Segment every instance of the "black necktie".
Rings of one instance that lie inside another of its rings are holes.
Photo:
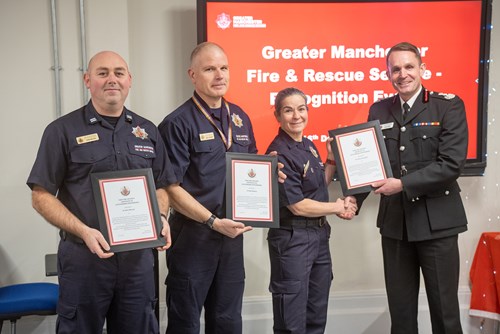
[[[403,110],[404,108],[403,115],[403,120],[405,119],[410,109],[410,105],[409,107],[408,103],[404,102],[403,105]]]

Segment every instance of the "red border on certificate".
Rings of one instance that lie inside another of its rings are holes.
[[[371,184],[378,181],[392,177],[392,171],[380,125],[379,119],[367,122],[328,131],[329,135],[333,140],[331,144],[337,167],[336,171],[338,175],[344,196],[352,195],[372,191]],[[353,145],[348,148],[347,145]],[[350,148],[350,152],[346,151]]]
[[[264,221],[271,222],[273,221],[272,200],[272,181],[271,174],[272,176],[271,162],[263,162],[243,160],[234,160],[230,163],[232,163],[232,193],[233,203],[237,202],[236,201],[236,186],[237,182],[235,182],[236,168],[236,164],[257,165],[265,165],[267,168],[267,181],[268,187],[267,191],[268,207],[271,210],[268,210],[268,216],[264,218],[244,216],[239,216],[235,206],[232,207],[232,213],[233,219],[238,220],[247,220]],[[250,175],[251,171],[248,171],[250,177],[254,177]]]
[[[379,179],[371,180],[368,182],[361,183],[357,183],[353,184],[349,175],[349,173],[345,173],[346,177],[347,188],[351,189],[368,185],[374,182],[382,180],[387,178],[380,150],[380,146],[377,145],[376,147],[378,155],[378,164],[379,162],[378,169],[382,172],[382,177]],[[341,166],[346,169],[348,169],[345,160],[344,155],[343,148],[340,142],[343,138],[350,136],[356,135],[356,134],[369,132],[372,136],[374,142],[377,142],[377,136],[376,138],[375,128],[368,128],[362,130],[351,132],[353,133],[348,133],[340,135],[335,138],[339,149],[340,157],[342,163]]]
[[[99,180],[99,183],[102,195],[102,199],[103,203],[107,229],[110,237],[109,241],[110,245],[117,245],[148,241],[155,240],[157,239],[157,233],[154,224],[154,218],[150,200],[149,196],[146,196],[146,200],[148,205],[149,217],[149,221],[151,226],[151,230],[152,236],[150,237],[132,239],[128,239],[121,241],[114,240],[115,238],[112,227],[110,221],[109,209],[108,202],[105,189],[105,184],[108,183],[120,182],[121,183],[134,180],[140,180],[142,181],[145,194],[149,194],[149,191],[146,180],[145,176],[137,176],[139,177],[120,178],[101,180]]]
[[[226,152],[226,217],[253,227],[260,227],[275,228],[279,227],[279,198],[277,164],[277,156],[251,154],[247,153]],[[246,164],[250,168],[245,168]]]
[[[156,188],[151,167],[142,169],[122,170],[115,171],[91,173],[90,175],[99,224],[99,229],[110,246],[110,252],[117,252],[160,247],[165,246],[166,242],[161,232],[163,226],[156,194]]]

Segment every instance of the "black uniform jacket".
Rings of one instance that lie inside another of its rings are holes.
[[[400,178],[403,184],[403,191],[390,196],[381,195],[377,224],[383,236],[402,240],[405,223],[408,241],[421,241],[453,235],[467,230],[467,220],[460,194],[460,189],[457,182],[466,160],[468,140],[468,131],[464,103],[457,95],[432,92],[423,89],[403,122],[400,99],[398,95],[374,103],[369,109],[369,121],[378,119],[380,122],[394,178]],[[368,194],[357,196],[359,206]]]

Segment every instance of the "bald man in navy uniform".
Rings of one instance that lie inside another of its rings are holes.
[[[391,334],[418,334],[417,312],[421,270],[424,278],[430,313],[433,333],[462,333],[458,299],[459,263],[458,234],[467,230],[467,220],[457,180],[465,166],[468,142],[468,131],[464,103],[458,96],[428,91],[422,86],[421,77],[425,70],[418,48],[409,43],[403,42],[392,47],[387,55],[388,75],[398,94],[375,103],[371,106],[368,119],[380,122],[394,177],[372,184],[375,193],[381,195],[377,222],[382,238],[385,280],[391,318]],[[359,207],[368,194],[357,196]]]
[[[37,156],[27,182],[32,191],[32,203],[37,212],[50,223],[60,229],[61,238],[58,249],[58,270],[59,292],[56,330],[58,334],[74,333],[87,334],[102,333],[104,324],[109,334],[159,333],[158,323],[154,312],[156,303],[154,280],[154,255],[151,249],[140,249],[116,253],[110,252],[110,246],[99,229],[98,212],[92,191],[91,173],[151,168],[154,179],[163,228],[161,232],[167,244],[158,250],[164,250],[170,246],[170,230],[166,219],[169,203],[165,187],[174,183],[175,179],[166,148],[156,127],[152,122],[127,109],[124,104],[132,84],[132,76],[124,59],[113,51],[102,51],[92,57],[84,77],[84,84],[90,90],[91,99],[86,105],[51,122],[46,128],[42,137]]]

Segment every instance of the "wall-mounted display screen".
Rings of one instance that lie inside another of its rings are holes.
[[[293,86],[303,90],[309,97],[309,122],[304,134],[314,141],[322,157],[326,157],[325,141],[331,129],[366,122],[370,105],[378,100],[396,94],[386,74],[385,56],[389,48],[398,42],[407,41],[418,46],[427,69],[422,81],[428,90],[459,95],[465,101],[469,131],[469,145],[465,175],[483,175],[486,164],[486,118],[491,10],[491,3],[485,0],[453,1],[255,1],[198,0],[198,42],[208,40],[220,44],[228,54],[230,70],[230,87],[226,98],[242,107],[251,117],[260,153],[264,153],[267,147],[277,133],[278,124],[273,115],[274,95],[283,88]]]

